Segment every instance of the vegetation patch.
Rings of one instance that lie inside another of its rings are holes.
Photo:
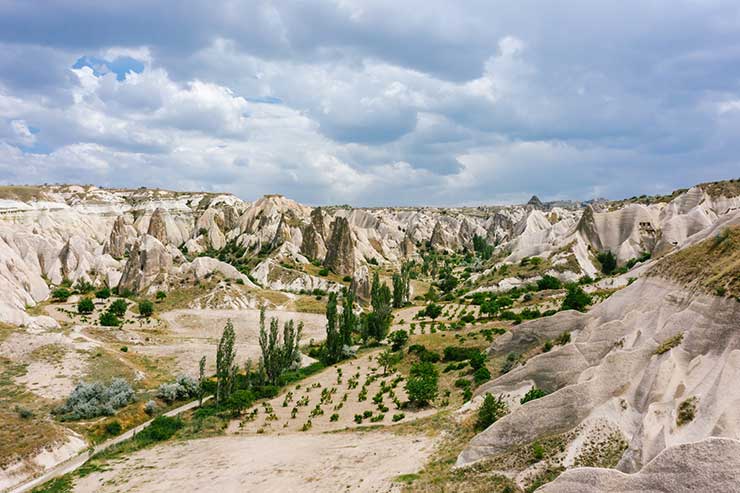
[[[663,341],[654,352],[655,355],[659,355],[663,354],[680,345],[683,339],[683,333],[679,333]]]

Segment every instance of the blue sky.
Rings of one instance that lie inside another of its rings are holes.
[[[534,1],[314,1],[310,2],[228,1],[0,1],[0,183],[78,182],[110,186],[155,186],[177,189],[230,191],[249,201],[266,193],[280,193],[309,204],[348,203],[355,205],[467,205],[522,202],[535,193],[544,200],[626,196],[661,193],[704,181],[740,177],[740,8],[738,1]]]

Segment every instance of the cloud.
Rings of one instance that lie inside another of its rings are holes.
[[[534,192],[542,198],[585,198],[662,192],[701,181],[737,176],[740,86],[740,5],[729,0],[602,3],[580,0],[558,5],[527,0],[516,4],[478,0],[454,3],[435,0],[405,2],[329,0],[306,3],[192,1],[185,10],[179,2],[93,2],[79,1],[45,3],[43,8],[21,2],[0,2],[0,179],[6,182],[56,181],[232,191],[247,199],[275,191],[309,203],[349,202],[358,205],[487,203],[527,199]]]

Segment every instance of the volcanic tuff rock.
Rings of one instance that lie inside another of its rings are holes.
[[[173,256],[158,239],[147,234],[138,240],[132,249],[118,286],[122,290],[128,289],[134,292],[152,292],[159,288],[166,288],[169,273],[173,264]]]
[[[355,269],[355,243],[347,219],[343,217],[338,217],[332,225],[332,233],[329,241],[327,245],[327,253],[324,265],[338,275],[347,276],[353,276]]]
[[[104,252],[109,254],[115,258],[123,258],[127,251],[127,233],[126,224],[123,216],[119,214],[114,222],[109,239],[104,248]]]

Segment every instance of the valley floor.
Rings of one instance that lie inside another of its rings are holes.
[[[351,491],[356,492],[387,492],[400,490],[400,485],[392,480],[400,475],[414,473],[420,469],[433,449],[433,439],[422,437],[370,431],[362,433],[322,434],[302,433],[283,435],[247,436],[229,436],[169,443],[143,450],[108,463],[101,470],[76,480],[74,492],[108,492],[121,491],[172,492],[218,491],[222,493],[239,491],[262,492],[285,492],[290,491],[313,492]]]

